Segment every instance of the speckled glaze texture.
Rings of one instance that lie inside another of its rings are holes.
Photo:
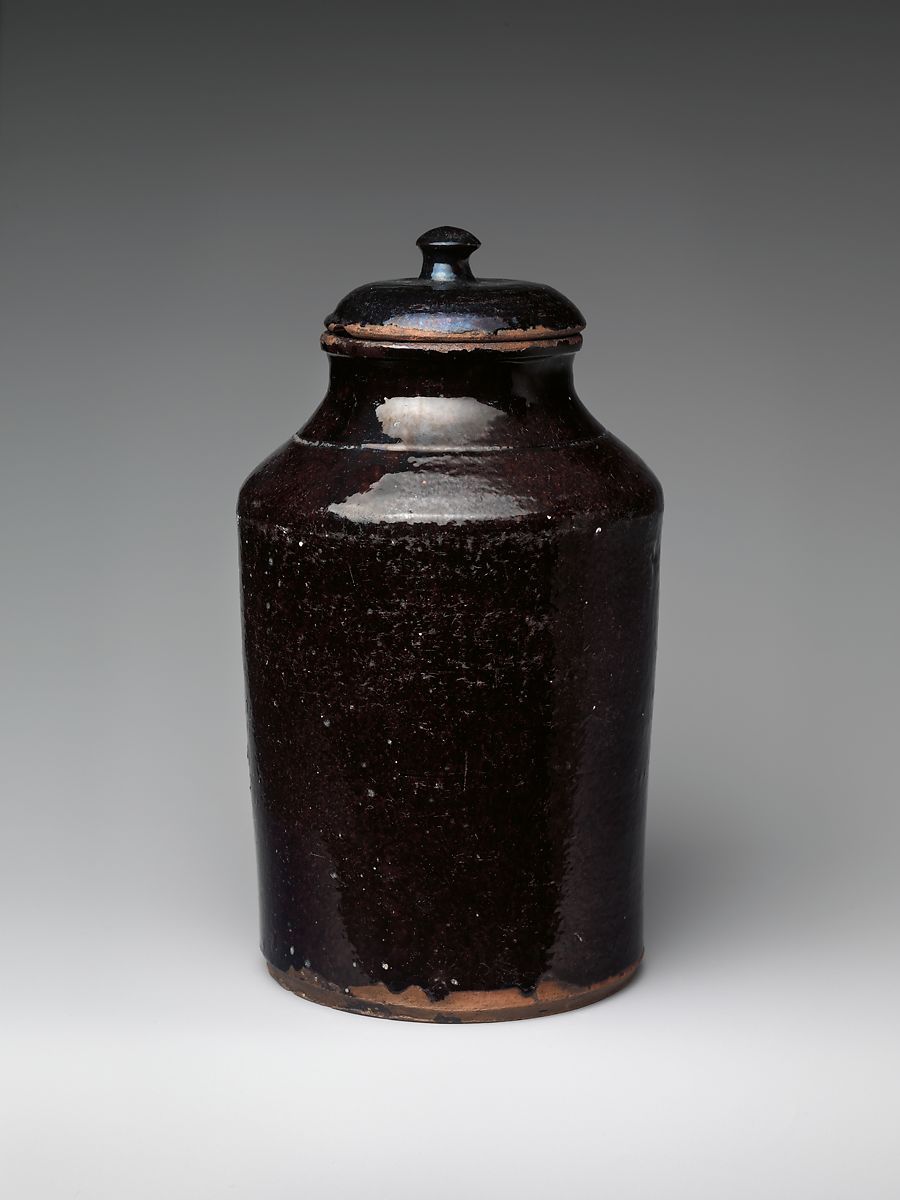
[[[541,1015],[599,1000],[628,981],[641,957],[642,850],[655,646],[661,491],[649,469],[590,416],[573,391],[571,348],[556,346],[550,351],[503,355],[467,351],[332,355],[329,394],[305,427],[249,476],[239,500],[250,762],[260,876],[263,953],[276,980],[301,995],[346,1010],[410,1020],[473,1021]]]

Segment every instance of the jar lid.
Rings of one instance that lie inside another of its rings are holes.
[[[444,226],[431,229],[416,240],[424,259],[419,277],[380,281],[357,287],[342,299],[327,321],[321,344],[328,353],[381,355],[398,349],[442,352],[491,350],[531,355],[562,347],[579,349],[585,321],[577,307],[558,291],[546,285],[507,279],[479,279],[473,275],[468,258],[481,244],[473,234],[458,228]]]

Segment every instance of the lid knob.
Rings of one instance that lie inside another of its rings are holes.
[[[419,237],[416,243],[423,253],[423,263],[419,278],[438,281],[469,280],[474,278],[468,261],[469,257],[482,243],[468,231],[455,227],[443,226],[431,229]]]

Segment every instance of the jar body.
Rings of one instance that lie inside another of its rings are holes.
[[[645,800],[655,649],[661,490],[646,466],[591,418],[573,393],[570,355],[511,361],[498,354],[461,352],[369,360],[333,358],[330,393],[306,427],[247,479],[239,503],[250,759],[260,878],[263,954],[279,982],[312,999],[358,1012],[416,1020],[484,1020],[537,1015],[597,1000],[628,981],[641,957],[641,888]]]

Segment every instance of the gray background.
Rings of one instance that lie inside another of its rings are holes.
[[[364,1194],[401,1200],[615,1193],[619,1197],[897,1196],[897,888],[898,303],[898,10],[894,4],[328,5],[18,0],[3,11],[0,231],[4,668],[0,1128],[9,1196],[114,1198]],[[316,344],[323,314],[357,282],[416,271],[415,236],[437,222],[461,223],[482,237],[476,270],[546,280],[572,296],[589,317],[577,378],[591,411],[646,458],[666,485],[661,628],[650,803],[645,968],[634,986],[601,1006],[540,1022],[452,1029],[360,1020],[302,1003],[270,983],[259,958],[239,643],[234,502],[242,477],[300,424],[324,391],[326,363]]]

